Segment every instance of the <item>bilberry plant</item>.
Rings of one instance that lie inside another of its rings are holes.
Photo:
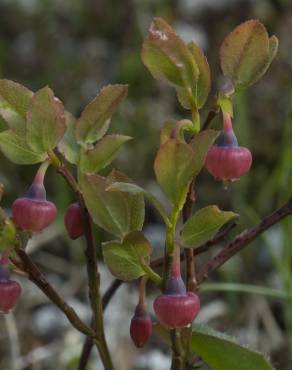
[[[239,215],[231,211],[220,210],[216,205],[208,205],[193,213],[192,208],[195,201],[194,190],[198,175],[205,167],[216,179],[226,182],[238,180],[250,170],[252,159],[251,150],[239,146],[233,128],[233,98],[237,93],[250,87],[264,75],[277,52],[278,42],[275,36],[270,37],[262,22],[252,20],[242,23],[225,38],[220,49],[220,64],[226,83],[216,94],[213,105],[203,121],[201,110],[205,108],[211,85],[211,77],[208,62],[202,50],[194,42],[186,43],[167,22],[160,18],[154,18],[142,47],[142,61],[154,77],[174,88],[181,106],[187,110],[186,117],[163,125],[154,165],[156,180],[169,200],[170,208],[169,213],[156,197],[135,183],[125,174],[114,168],[105,176],[99,173],[112,164],[121,146],[132,138],[118,134],[108,134],[111,118],[127,95],[127,85],[108,85],[86,106],[78,119],[66,110],[49,86],[34,92],[13,81],[0,80],[0,116],[7,128],[0,133],[0,149],[7,158],[18,165],[41,164],[28,192],[13,202],[11,216],[0,209],[0,247],[5,263],[0,264],[0,310],[6,312],[14,308],[21,291],[20,284],[11,279],[9,269],[29,278],[63,312],[74,327],[86,337],[85,346],[81,356],[79,370],[85,369],[92,346],[96,346],[105,370],[113,370],[115,366],[109,350],[104,329],[103,312],[117,288],[125,281],[140,279],[139,300],[129,327],[132,340],[137,347],[143,347],[151,338],[153,319],[155,332],[170,345],[172,356],[171,370],[193,369],[202,362],[216,370],[235,370],[234,364],[239,364],[242,370],[272,370],[271,366],[264,356],[239,344],[233,339],[206,326],[193,323],[199,311],[203,296],[199,288],[211,274],[263,232],[292,213],[292,201],[288,200],[283,206],[263,219],[260,223],[239,234],[213,256],[208,255],[208,249],[224,238],[235,225]],[[65,228],[72,240],[84,235],[89,300],[93,318],[91,324],[85,323],[49,282],[26,250],[28,240],[54,222],[58,207],[47,200],[43,181],[48,166],[52,166],[66,181],[75,199],[64,215]],[[145,200],[156,208],[165,224],[166,234],[164,255],[155,261],[151,256],[152,246],[143,233]],[[104,262],[116,279],[102,298],[100,291],[100,274],[97,262],[97,248],[102,253]],[[147,279],[155,283],[154,318],[150,317],[146,307],[145,287]],[[93,223],[113,236],[101,245],[97,245],[92,232]],[[211,128],[216,115],[223,121],[218,131]],[[197,258],[202,253],[206,254],[205,262],[200,262]],[[181,264],[185,264],[186,276],[181,275]],[[158,273],[158,266],[163,266],[162,273]]]

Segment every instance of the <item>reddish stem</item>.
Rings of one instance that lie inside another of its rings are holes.
[[[147,280],[146,278],[142,277],[140,281],[139,292],[139,305],[143,305],[141,306],[145,307],[145,303],[146,297],[145,291]]]
[[[229,132],[227,131],[233,130],[233,128],[231,116],[229,113],[225,112],[223,114],[223,128],[225,132]]]
[[[46,160],[40,166],[34,178],[34,179],[33,183],[36,184],[41,185],[43,184],[45,175],[48,168],[50,164],[50,161]]]
[[[244,231],[238,235],[228,244],[216,255],[204,265],[201,268],[197,276],[198,283],[201,283],[208,278],[211,273],[215,271],[220,267],[234,255],[239,252],[249,244],[256,238],[265,231],[275,224],[276,224],[286,217],[292,214],[292,198],[290,198],[284,205],[273,212],[269,215],[263,218],[261,222],[251,228]]]
[[[9,257],[10,251],[7,249],[3,251],[0,258],[0,265],[8,265],[9,263]]]

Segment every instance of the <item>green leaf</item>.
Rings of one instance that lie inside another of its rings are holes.
[[[171,224],[170,223],[166,212],[163,206],[156,197],[139,186],[135,184],[122,182],[114,182],[105,190],[110,191],[119,191],[126,192],[132,194],[143,194],[152,204],[158,211],[167,225]]]
[[[108,179],[98,175],[92,174],[81,175],[81,188],[83,193],[86,206],[94,222],[107,231],[119,237],[125,236],[130,230],[130,211],[126,194],[121,192],[110,192],[106,191],[112,182]]]
[[[141,265],[141,258],[145,261],[149,260],[149,258],[151,251],[151,245],[141,232],[137,231],[134,231],[125,236],[125,237],[121,243],[118,241],[111,241],[103,244],[103,253],[105,262],[112,274],[119,279],[126,281],[136,279],[144,275],[145,273]]]
[[[154,169],[158,183],[166,194],[174,206],[180,209],[183,205],[188,189],[188,187],[196,171],[196,166],[195,153],[189,145],[175,139],[170,139],[159,148],[154,164]]]
[[[195,102],[192,98],[189,93],[189,89],[188,88],[178,87],[176,88],[177,98],[182,107],[186,109],[194,109],[195,107]]]
[[[0,82],[0,115],[5,121],[10,129],[22,134],[25,132],[26,120],[26,113],[27,113],[30,101],[34,93],[28,89],[20,84],[3,78]]]
[[[77,142],[86,147],[86,145],[94,143],[103,137],[109,128],[111,117],[117,109],[119,104],[126,98],[128,90],[127,85],[108,85],[102,89],[98,95],[86,106],[77,122],[76,133]]]
[[[80,147],[77,142],[75,136],[76,122],[77,122],[75,117],[70,113],[65,111],[65,121],[67,129],[66,130],[65,134],[61,140],[58,145],[58,149],[63,155],[68,162],[72,164],[76,164],[79,162],[80,152]]]
[[[269,42],[269,56],[270,64],[276,55],[278,50],[278,41],[277,37],[273,35],[273,36],[270,37]]]
[[[0,133],[0,146],[1,150],[6,157],[13,162],[17,164],[33,164],[38,163],[44,161],[47,157],[47,153],[36,153],[28,146],[24,136],[17,135],[13,130],[7,130]]]
[[[199,73],[197,81],[195,98],[196,104],[198,109],[202,107],[205,103],[209,93],[211,80],[210,77],[210,71],[208,62],[201,48],[199,48],[194,42],[188,43],[188,47],[194,58],[198,67]],[[187,109],[192,109],[192,102],[189,98],[189,94],[186,88],[177,88],[178,99],[182,106]]]
[[[143,194],[147,192],[144,189],[137,185],[132,183],[120,182],[114,182],[105,190],[110,191],[120,191],[132,194]]]
[[[127,203],[129,210],[129,231],[141,230],[143,226],[145,217],[145,206],[143,194],[139,193],[124,193]],[[123,183],[130,183],[131,179],[123,173],[117,170],[113,170],[108,178],[114,183],[118,182]]]
[[[214,370],[273,370],[273,368],[266,358],[261,354],[237,343],[233,338],[203,325],[194,325],[191,342],[191,351],[202,358],[203,361]]]
[[[163,125],[163,126],[160,131],[160,145],[164,144],[166,142],[170,139],[171,134],[176,125],[176,121],[174,120],[167,120]]]
[[[221,67],[225,76],[231,79],[236,89],[245,88],[255,83],[261,78],[268,68],[277,51],[277,40],[274,35],[270,40],[264,25],[257,20],[250,20],[241,24],[232,31],[225,39],[221,46],[220,53]]]
[[[210,148],[220,133],[219,131],[213,130],[209,129],[211,130],[206,130],[201,132],[194,136],[189,145],[191,146],[195,154],[196,168],[195,174],[197,175],[201,170],[204,165],[205,159],[208,152]]]
[[[62,103],[59,99],[54,97],[53,91],[49,87],[45,87],[35,93],[31,101],[29,109],[27,113],[27,142],[31,149],[37,152],[43,152],[54,149],[65,134],[66,129],[64,112],[64,108]]]
[[[200,108],[204,105],[207,99],[210,89],[211,80],[210,71],[209,65],[206,57],[203,52],[201,48],[199,48],[194,42],[188,43],[188,47],[192,54],[195,60],[199,70],[199,74],[197,84],[197,96],[196,94],[197,107]]]
[[[142,53],[142,58],[143,62],[155,78],[164,80],[178,87],[190,88],[190,96],[195,95],[196,88],[199,71],[197,64],[186,44],[164,20],[160,18],[154,18],[149,30],[149,33],[143,44]]]
[[[215,236],[218,231],[223,225],[229,221],[238,217],[237,213],[221,211],[217,206],[208,206],[201,209],[197,212],[184,224],[181,237],[182,239],[182,244],[186,246],[197,247],[211,239]]]
[[[0,132],[1,132],[8,129],[9,127],[7,123],[1,116],[0,114]]]
[[[164,125],[161,130],[160,139],[160,143],[161,145],[167,142],[169,139],[174,138],[181,141],[181,142],[185,143],[184,134],[185,131],[190,133],[193,134],[197,133],[196,127],[192,121],[187,119],[185,119],[178,121],[174,122],[170,121],[166,121]]]
[[[131,137],[122,135],[114,134],[116,135],[106,135],[95,145],[93,149],[83,150],[81,156],[80,167],[82,172],[97,172],[109,165],[113,161],[117,155],[120,148],[123,144],[131,139]]]

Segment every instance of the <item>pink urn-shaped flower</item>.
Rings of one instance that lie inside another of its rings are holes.
[[[173,268],[164,293],[156,298],[154,302],[154,310],[159,321],[163,325],[169,328],[182,328],[191,324],[199,312],[200,308],[200,300],[197,294],[191,292],[187,292],[185,285],[181,277],[180,268],[180,262],[179,249],[175,255]]]
[[[36,232],[40,231],[44,229],[53,222],[56,216],[57,212],[56,206],[51,202],[46,199],[46,191],[43,183],[45,171],[46,171],[48,165],[45,161],[39,169],[32,184],[25,195],[23,197],[16,199],[12,205],[12,216],[13,220],[22,230]]]
[[[229,114],[225,113],[224,116],[224,124],[223,131],[216,143],[209,151],[206,158],[205,166],[210,174],[213,175],[216,180],[220,180],[226,182],[236,181],[237,180],[248,172],[252,163],[252,157],[251,152],[247,148],[239,146],[233,130],[231,118]]]

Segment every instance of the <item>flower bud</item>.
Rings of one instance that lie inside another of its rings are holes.
[[[21,293],[21,287],[17,282],[10,279],[9,273],[8,269],[6,265],[0,261],[0,312],[7,313],[15,306],[18,299]]]
[[[130,328],[130,334],[132,339],[137,348],[143,347],[146,344],[150,337],[152,333],[152,321],[149,314],[148,313],[144,304],[140,302],[139,302],[137,306],[136,305],[135,313],[131,321]]]
[[[71,239],[73,239],[73,240],[78,238],[84,234],[83,221],[82,213],[80,207],[78,203],[72,203],[68,208],[65,214],[64,221],[66,229]]]

